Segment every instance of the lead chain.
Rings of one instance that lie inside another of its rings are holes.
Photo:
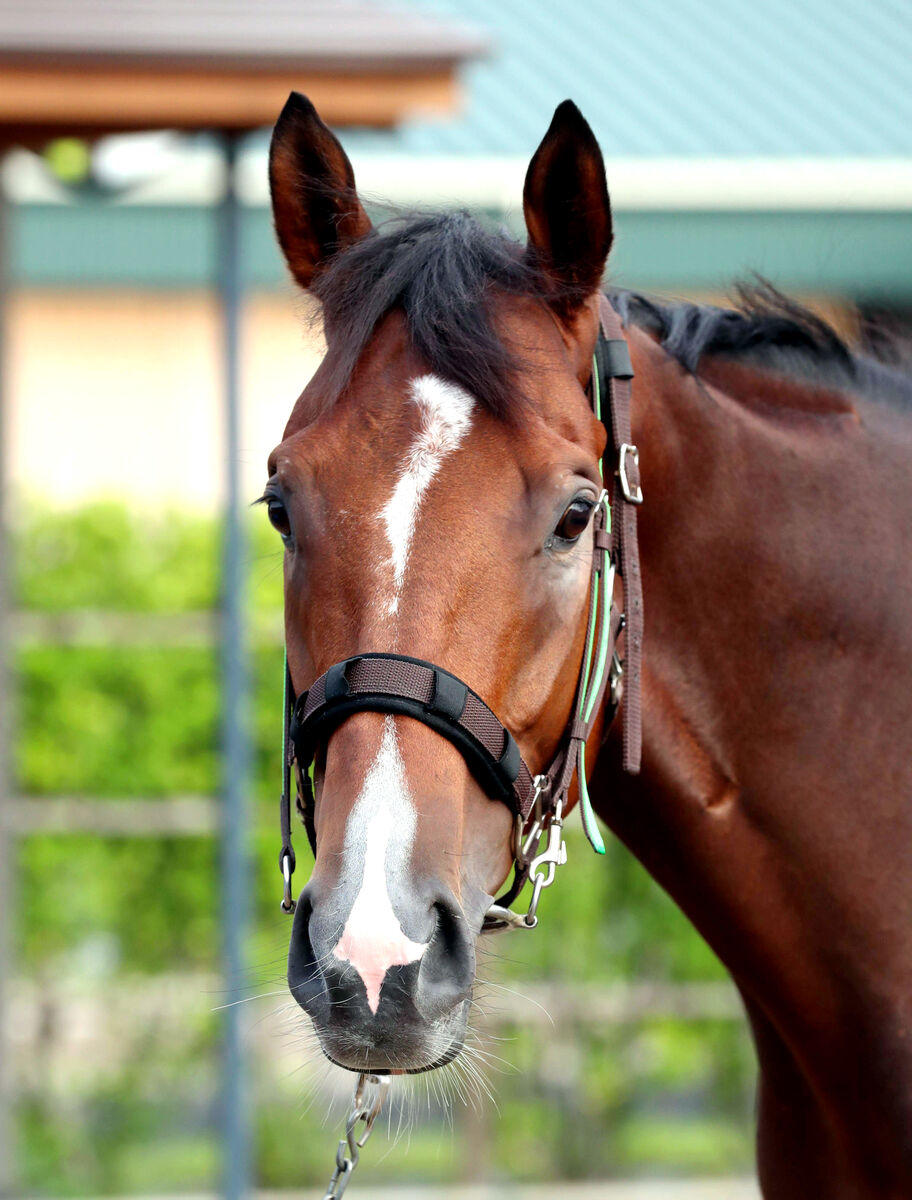
[[[336,1154],[336,1165],[323,1200],[338,1200],[343,1195],[353,1172],[358,1163],[361,1150],[371,1135],[375,1120],[382,1108],[390,1084],[390,1076],[361,1072],[356,1083],[350,1111],[347,1119],[345,1136],[340,1140]],[[357,1137],[357,1126],[362,1120],[365,1125],[363,1132]]]

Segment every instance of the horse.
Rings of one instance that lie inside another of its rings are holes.
[[[607,291],[634,373],[629,444],[640,451],[638,539],[643,602],[641,768],[624,769],[624,739],[609,688],[585,732],[584,781],[595,812],[673,898],[727,967],[743,999],[758,1056],[757,1159],[762,1193],[774,1200],[912,1196],[912,686],[912,559],[904,545],[912,514],[912,382],[902,369],[852,351],[823,321],[762,286],[731,310]],[[343,148],[306,98],[292,93],[271,136],[270,178],[275,230],[293,279],[321,303],[327,355],[295,403],[281,442],[269,457],[265,503],[284,544],[285,624],[290,704],[336,665],[363,655],[429,664],[445,710],[457,682],[505,727],[532,775],[541,774],[567,737],[584,657],[603,489],[601,455],[615,493],[621,483],[608,429],[592,408],[593,367],[613,225],[603,159],[593,132],[570,100],[560,105],[529,165],[522,198],[527,244],[482,227],[465,213],[422,213],[374,229]],[[517,857],[517,812],[497,800],[459,744],[410,710],[351,707],[314,742],[309,821],[316,863],[296,906],[288,962],[290,991],[313,1021],[325,1056],[351,1071],[423,1072],[454,1058],[464,1043],[480,931]],[[603,577],[620,611],[629,579]],[[583,793],[578,774],[567,795],[565,817]]]

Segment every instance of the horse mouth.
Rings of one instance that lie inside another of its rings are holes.
[[[391,1076],[418,1075],[442,1068],[456,1059],[464,1047],[464,1036],[455,1037],[448,1049],[434,1061],[421,1065],[397,1066],[368,1064],[361,1066],[354,1066],[339,1061],[321,1044],[321,1049],[325,1058],[335,1066],[352,1073],[387,1074]]]
[[[458,1057],[465,1044],[467,1018],[470,1001],[466,1000],[443,1020],[431,1024],[404,1022],[378,1028],[373,1022],[371,1027],[361,1028],[347,1024],[345,1028],[335,1027],[332,1023],[314,1022],[322,1053],[334,1065],[350,1072],[399,1075],[415,1075],[429,1072],[445,1066]]]

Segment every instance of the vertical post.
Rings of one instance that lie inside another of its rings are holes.
[[[0,1197],[12,1197],[15,1180],[13,1133],[13,1096],[9,1049],[8,983],[13,963],[14,917],[13,868],[13,835],[2,816],[11,796],[12,773],[11,754],[11,724],[13,717],[11,690],[13,679],[11,648],[10,608],[12,592],[10,548],[7,521],[8,420],[5,405],[6,396],[4,364],[9,260],[9,230],[10,205],[0,181]]]
[[[246,699],[247,670],[245,646],[245,545],[239,471],[240,457],[239,343],[241,307],[241,211],[235,182],[240,135],[228,132],[225,142],[226,183],[220,214],[219,262],[225,401],[224,408],[226,471],[226,488],[222,571],[221,626],[222,761],[221,912],[226,998],[236,1001],[245,983],[244,961],[248,914],[248,875],[246,795],[249,759]],[[224,1011],[222,1099],[223,1192],[225,1200],[241,1200],[250,1190],[250,1134],[247,1101],[247,1083],[241,1006],[230,1004]]]

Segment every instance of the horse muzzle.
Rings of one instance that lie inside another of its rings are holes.
[[[382,937],[360,938],[349,922],[340,934],[338,917],[313,880],[302,894],[296,907],[288,961],[288,983],[293,996],[312,1020],[325,1055],[338,1065],[354,1071],[385,1071],[420,1072],[443,1065],[457,1055],[462,1047],[475,973],[474,936],[456,898],[441,891],[430,904],[416,905],[408,925],[413,938],[400,928]]]

